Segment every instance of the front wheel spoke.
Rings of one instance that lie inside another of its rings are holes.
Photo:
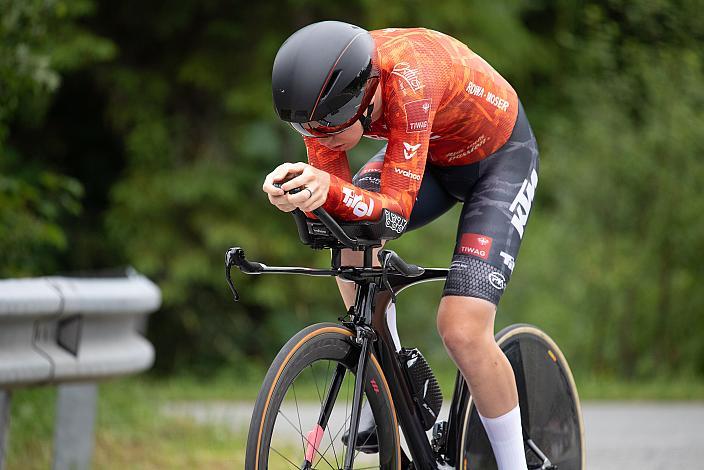
[[[309,365],[309,366],[311,373],[313,376],[314,381],[319,399],[321,407],[322,407],[323,403],[323,399],[320,391],[319,388],[317,377],[312,366],[312,364]]]
[[[282,416],[300,436],[302,436],[305,440],[310,446],[310,443],[307,438],[302,434],[301,430],[297,429],[290,419],[279,409],[278,414]],[[321,459],[325,461],[328,465],[331,468],[335,469],[319,450],[314,448],[315,452],[316,452],[320,455]]]
[[[300,417],[300,413],[298,405],[297,400],[295,389],[295,383],[292,383],[292,390],[294,395],[294,399],[297,413],[299,425],[299,428],[298,428],[301,432],[301,444],[303,453],[305,456],[305,446],[304,439],[302,433],[302,426]]]
[[[377,433],[377,427],[375,424],[374,429],[374,431],[369,434],[363,443],[359,446],[360,448],[364,447],[372,436],[373,435],[376,433]],[[359,454],[362,451],[358,449],[356,453],[355,454],[355,460]],[[377,435],[377,439],[378,441],[378,437]]]
[[[294,467],[294,469],[300,469],[299,465],[296,464],[286,457],[283,454],[273,447],[270,446],[270,450],[272,450],[278,455]]]
[[[306,438],[303,434],[301,429],[297,428],[296,427],[294,423],[279,409],[278,414],[282,416],[300,436],[304,439],[306,439]]]
[[[331,440],[331,442],[323,452],[323,454],[327,453],[331,446],[332,446],[334,450],[334,445],[333,445],[340,434],[345,428],[345,426],[349,420],[350,420],[351,416],[348,416],[344,423],[343,423],[341,428],[337,431],[335,435]]]
[[[336,454],[335,447],[332,445],[332,449],[336,464],[339,468],[340,464]],[[330,377],[330,366],[333,361],[328,361],[328,369],[326,373],[326,376]],[[328,426],[327,424],[326,429],[330,438],[332,443],[332,437],[329,424]],[[329,380],[330,384],[330,391],[332,390],[332,386],[334,382],[334,378],[333,380]],[[328,395],[329,391],[327,389],[327,384],[325,394],[327,400]],[[335,398],[335,403],[337,400]],[[337,367],[336,372],[337,374]],[[338,392],[339,394],[339,387]],[[343,378],[344,381],[344,375]]]

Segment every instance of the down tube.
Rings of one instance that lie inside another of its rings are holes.
[[[372,321],[372,325],[379,336],[376,346],[376,353],[390,388],[398,417],[399,422],[416,468],[429,469],[437,466],[433,452],[411,396],[409,387],[395,351],[393,341],[386,322],[386,310],[391,300],[388,290],[376,293]]]

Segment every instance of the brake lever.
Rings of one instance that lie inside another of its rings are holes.
[[[389,263],[392,253],[387,251],[383,257],[381,261],[382,271],[382,284],[385,288],[389,290],[391,297],[391,299],[394,304],[396,303],[396,296],[394,291],[389,282],[388,277],[388,271],[390,263]]]
[[[301,187],[297,187],[287,191],[284,192],[287,194],[296,194],[302,191],[306,187],[302,186]],[[284,181],[285,182],[273,183],[272,183],[274,187],[281,189],[281,186],[286,182]]]
[[[231,248],[227,251],[226,256],[225,267],[226,279],[233,296],[235,302],[239,301],[240,297],[235,287],[231,277],[231,267],[235,264],[235,260],[237,255],[236,250],[239,248]]]

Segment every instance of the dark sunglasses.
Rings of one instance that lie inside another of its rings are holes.
[[[346,130],[356,122],[361,121],[365,130],[368,130],[371,120],[371,113],[373,106],[369,104],[377,87],[379,80],[378,75],[374,75],[366,81],[366,86],[358,88],[356,94],[341,107],[318,120],[304,123],[290,122],[290,125],[298,132],[306,137],[317,138],[325,138],[342,132]]]

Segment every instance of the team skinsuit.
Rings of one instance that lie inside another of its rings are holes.
[[[529,124],[515,91],[489,64],[458,40],[439,32],[420,28],[408,29],[391,29],[371,31],[378,53],[379,86],[382,90],[383,114],[363,135],[388,142],[353,178],[345,152],[328,149],[312,137],[304,137],[310,164],[331,174],[331,183],[324,209],[344,220],[379,220],[382,208],[387,208],[409,220],[407,230],[413,230],[437,218],[458,202],[464,202],[457,232],[455,249],[443,294],[477,297],[497,304],[513,270],[538,180],[538,148]]]
[[[538,150],[534,136],[515,90],[486,62],[458,40],[439,32],[422,28],[404,29],[393,28],[368,32],[356,26],[338,22],[320,22],[300,29],[281,46],[274,62],[271,85],[277,115],[304,136],[310,165],[330,174],[330,184],[323,208],[338,218],[346,221],[385,219],[385,226],[400,234],[434,220],[459,201],[463,203],[453,256],[442,295],[480,298],[497,305],[512,274],[538,182]],[[500,469],[526,469],[519,405],[499,418],[482,418]],[[388,142],[353,177],[345,152],[330,149],[318,140],[349,129],[360,120],[366,137]],[[362,415],[358,439],[364,434],[374,435],[373,416]],[[374,94],[380,89],[382,112],[372,123]]]

